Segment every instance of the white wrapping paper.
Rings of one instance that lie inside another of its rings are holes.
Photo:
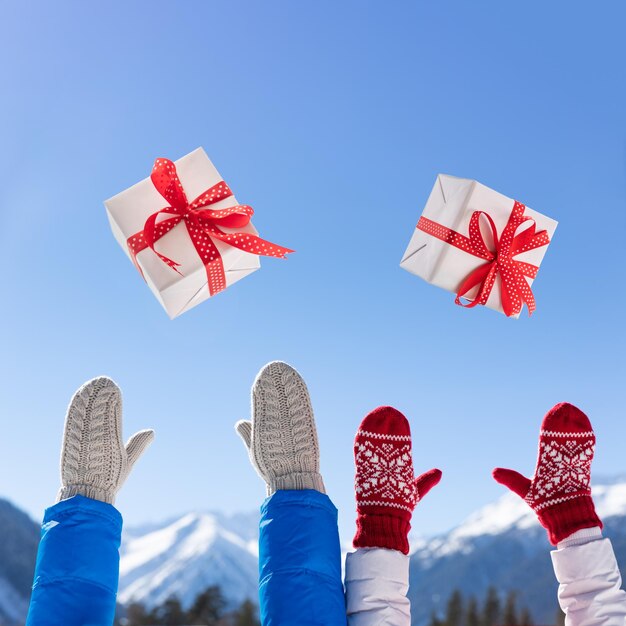
[[[159,240],[155,246],[159,252],[181,264],[178,268],[182,276],[168,266],[148,247],[137,255],[137,262],[141,268],[148,285],[169,316],[173,318],[197,305],[210,297],[205,268],[193,245],[185,225],[182,221]],[[104,202],[114,236],[127,255],[132,259],[127,244],[128,238],[142,230],[146,220],[150,215],[168,205],[149,177]],[[174,162],[178,175],[189,202],[223,179],[201,147]],[[221,255],[224,266],[227,287],[261,267],[259,257],[225,244],[218,240],[213,240]],[[238,204],[236,197],[232,196],[209,206],[213,210],[221,209]],[[236,231],[257,234],[255,227],[251,224]],[[225,232],[235,232],[230,229],[219,227]]]
[[[473,180],[440,174],[432,190],[422,216],[468,237],[470,220],[474,211],[485,211],[491,216],[500,235],[506,226],[514,205],[514,200]],[[479,258],[416,228],[400,263],[401,267],[430,283],[455,294],[463,280],[474,270],[486,262]],[[535,219],[537,231],[546,230],[551,241],[557,226],[556,221],[526,207],[524,214]],[[514,256],[516,260],[540,266],[548,246],[543,246]],[[499,275],[485,306],[502,312],[500,280]],[[483,230],[484,238],[488,248],[493,249],[492,237],[487,230]],[[532,278],[526,278],[530,286],[534,282]],[[472,299],[477,289],[467,295]]]

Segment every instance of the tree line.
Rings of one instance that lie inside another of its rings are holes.
[[[227,603],[219,586],[211,586],[198,595],[190,607],[185,610],[178,598],[172,597],[152,609],[147,609],[142,603],[132,603],[126,608],[124,616],[117,619],[114,626],[260,626],[257,605],[250,600],[245,600],[236,610],[227,610]],[[481,604],[474,595],[465,598],[459,590],[453,591],[447,602],[444,616],[432,615],[428,626],[535,626],[528,607],[519,607],[517,593],[511,590],[501,602],[501,595],[495,587],[490,587]],[[562,613],[559,608],[555,617],[555,626],[563,626],[564,622]]]
[[[504,603],[500,601],[501,595],[495,587],[490,587],[485,596],[483,603],[479,604],[475,596],[469,596],[466,600],[458,589],[453,592],[447,601],[445,614],[442,618],[434,612],[431,616],[429,626],[534,626],[533,618],[528,607],[517,607],[517,594],[514,590],[507,593]],[[557,604],[553,626],[565,626],[565,616]]]
[[[142,603],[132,603],[126,608],[124,616],[119,617],[116,621],[115,626],[260,626],[257,607],[251,600],[245,600],[236,610],[227,610],[227,603],[219,586],[211,586],[199,594],[189,608],[185,609],[178,598],[174,596],[152,609],[147,609]]]
[[[490,587],[481,606],[475,596],[464,598],[460,591],[455,589],[447,601],[445,614],[442,618],[434,612],[431,617],[430,626],[534,626],[531,614],[527,607],[519,608],[517,604],[517,595],[515,591],[508,592],[504,603],[501,602],[500,595],[494,587]]]

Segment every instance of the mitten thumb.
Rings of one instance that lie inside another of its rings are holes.
[[[493,478],[499,483],[502,484],[515,493],[524,500],[529,491],[531,486],[531,480],[522,475],[516,471],[509,469],[497,468],[492,471]]]
[[[435,486],[440,482],[442,475],[441,469],[431,469],[414,479],[414,483],[416,491],[416,502],[418,502]]]
[[[249,451],[251,447],[252,426],[252,422],[247,420],[241,420],[236,423],[235,428],[237,433],[241,438],[244,444]]]
[[[146,429],[138,432],[131,436],[125,447],[127,455],[127,463],[128,471],[129,473],[135,463],[141,456],[154,439],[154,431],[150,429]]]

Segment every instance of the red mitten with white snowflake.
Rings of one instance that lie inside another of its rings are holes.
[[[354,449],[356,472],[355,486],[357,510],[356,533],[353,542],[354,548],[375,547],[393,549],[408,555],[409,549],[408,538],[412,513],[416,505],[441,479],[441,471],[435,468],[415,479],[412,460],[410,427],[406,418],[393,407],[379,407],[366,416],[356,433]]]
[[[575,532],[584,529],[596,527],[602,528],[602,522],[596,514],[590,487],[590,473],[596,440],[590,421],[584,413],[570,403],[560,403],[550,410],[544,418],[540,432],[538,458],[534,476],[531,480],[510,469],[497,468],[492,472],[495,480],[504,485],[524,499],[536,513],[542,526],[547,530],[550,543],[556,545]]]

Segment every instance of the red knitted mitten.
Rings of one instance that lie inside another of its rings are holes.
[[[547,530],[550,542],[555,545],[576,531],[587,528],[603,526],[595,511],[590,488],[590,470],[594,454],[595,438],[590,421],[584,413],[570,403],[560,403],[549,411],[543,421],[540,433],[538,458],[534,476],[531,480],[510,469],[497,468],[492,472],[495,480],[504,485],[524,499],[536,513],[542,526]]]
[[[394,549],[408,555],[409,548],[408,537],[412,513],[416,505],[441,478],[441,471],[435,468],[415,479],[413,470],[410,427],[406,418],[393,407],[379,407],[366,416],[356,434],[354,450],[356,467],[355,487],[357,510],[357,530],[353,542],[354,547],[376,547]]]

